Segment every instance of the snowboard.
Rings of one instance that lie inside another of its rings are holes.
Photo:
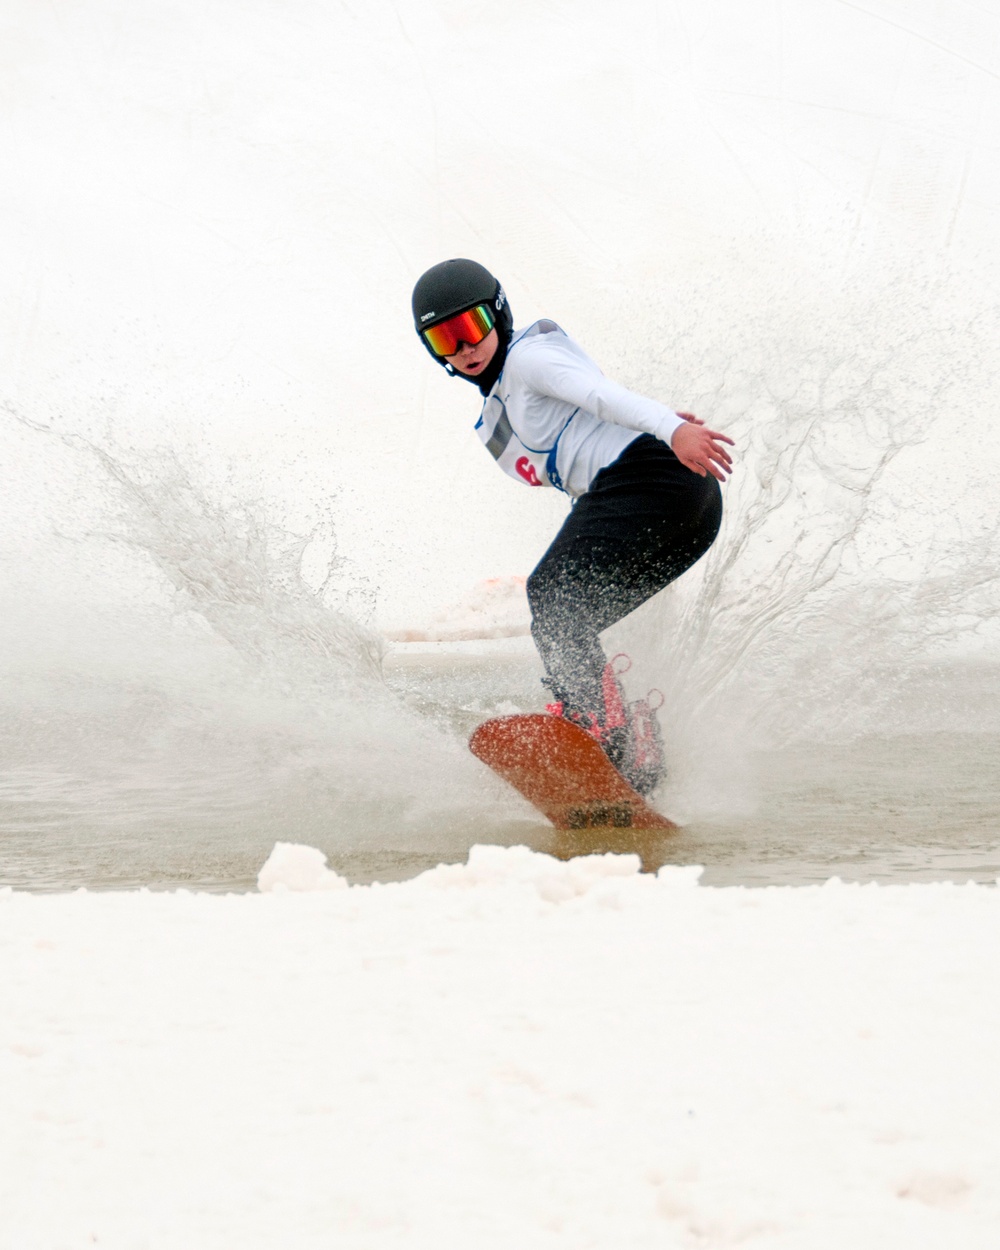
[[[470,750],[541,811],[558,830],[623,829],[674,831],[679,827],[652,809],[616,770],[592,735],[562,717],[543,713],[507,716],[486,721],[475,730],[470,739]]]

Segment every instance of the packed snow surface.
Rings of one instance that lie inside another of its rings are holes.
[[[973,885],[703,888],[691,867],[642,875],[633,856],[588,857],[566,863],[519,848],[474,847],[467,865],[440,867],[406,883],[348,887],[313,849],[280,844],[261,872],[259,894],[0,894],[0,1125],[0,1245],[25,1250],[59,1247],[330,1247],[387,1248],[580,1247],[994,1248],[1000,1222],[1000,1085],[994,1076],[1000,1045],[1000,891]]]

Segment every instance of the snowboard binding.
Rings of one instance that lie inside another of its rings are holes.
[[[648,795],[665,779],[666,767],[662,734],[656,712],[664,701],[662,693],[656,690],[650,691],[646,698],[627,703],[618,677],[631,668],[631,658],[624,653],[620,653],[605,665],[601,680],[601,708],[583,709],[568,702],[554,678],[544,678],[543,682],[557,695],[557,700],[545,706],[549,714],[562,717],[578,725],[597,740],[610,761],[625,780],[641,795]],[[656,694],[660,700],[654,707],[652,700]]]

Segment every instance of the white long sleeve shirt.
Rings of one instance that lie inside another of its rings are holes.
[[[486,398],[475,430],[502,469],[517,480],[532,486],[553,486],[574,497],[583,494],[601,469],[612,463],[637,436],[648,432],[668,444],[684,420],[667,406],[634,393],[606,378],[593,360],[554,321],[542,320],[513,335],[501,374]]]

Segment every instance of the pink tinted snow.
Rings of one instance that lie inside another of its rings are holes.
[[[530,631],[530,616],[525,587],[526,579],[523,575],[490,578],[479,583],[461,600],[439,611],[424,625],[386,633],[389,640],[399,642],[453,642],[526,636]]]

